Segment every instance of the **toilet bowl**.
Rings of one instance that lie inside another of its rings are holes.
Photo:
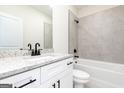
[[[90,76],[87,72],[80,70],[74,69],[73,72],[73,78],[74,84],[74,88],[84,88],[85,84],[89,81]]]

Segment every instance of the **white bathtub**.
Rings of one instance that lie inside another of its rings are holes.
[[[97,88],[110,88],[108,87],[114,88],[112,87],[120,88],[124,87],[124,65],[120,64],[113,63],[101,61],[90,60],[84,59],[78,59],[78,64],[75,65],[75,68],[86,71],[87,72],[91,75],[90,82],[86,84],[86,87]]]

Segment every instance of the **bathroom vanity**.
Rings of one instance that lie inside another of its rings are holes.
[[[73,59],[72,55],[54,54],[49,54],[51,55],[46,55],[31,57],[32,56],[20,57],[11,58],[1,59],[0,62],[0,87],[4,87],[21,88],[72,88],[73,86],[73,75],[72,77],[73,71],[72,73],[73,67]]]
[[[53,50],[57,48],[53,46],[53,39],[52,14],[52,8],[51,8],[47,5],[33,5],[31,6],[1,6],[0,15],[0,67],[0,87],[23,88],[72,88],[73,86],[73,71],[72,73],[73,65],[73,56],[71,55],[49,53],[49,50]],[[58,45],[59,48],[62,45]],[[44,12],[40,10],[44,10],[45,12]],[[33,55],[31,56],[26,56],[28,55]],[[48,13],[46,13],[47,10]],[[16,9],[17,11],[14,10]]]

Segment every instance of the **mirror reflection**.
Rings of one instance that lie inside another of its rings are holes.
[[[52,44],[52,10],[50,6],[46,5],[33,5],[29,6],[21,5],[16,6],[14,5],[0,5],[0,48],[27,48],[29,43],[31,44],[34,49],[36,43],[39,43],[40,45],[39,47],[42,49],[51,49],[53,45]]]

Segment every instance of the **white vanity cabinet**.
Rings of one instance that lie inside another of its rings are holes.
[[[68,68],[68,70],[62,73],[64,74],[63,77],[60,78],[60,88],[73,88],[73,74],[72,67]]]
[[[53,63],[53,64],[42,67],[41,68],[41,87],[44,88],[72,88],[73,86],[73,59],[71,58],[55,63]]]
[[[73,58],[69,58],[67,59],[66,59],[56,62],[43,66],[39,67],[40,68],[32,69],[32,70],[21,73],[8,77],[4,79],[0,80],[0,88],[2,84],[3,86],[1,87],[5,87],[20,88],[72,88],[73,86]]]

